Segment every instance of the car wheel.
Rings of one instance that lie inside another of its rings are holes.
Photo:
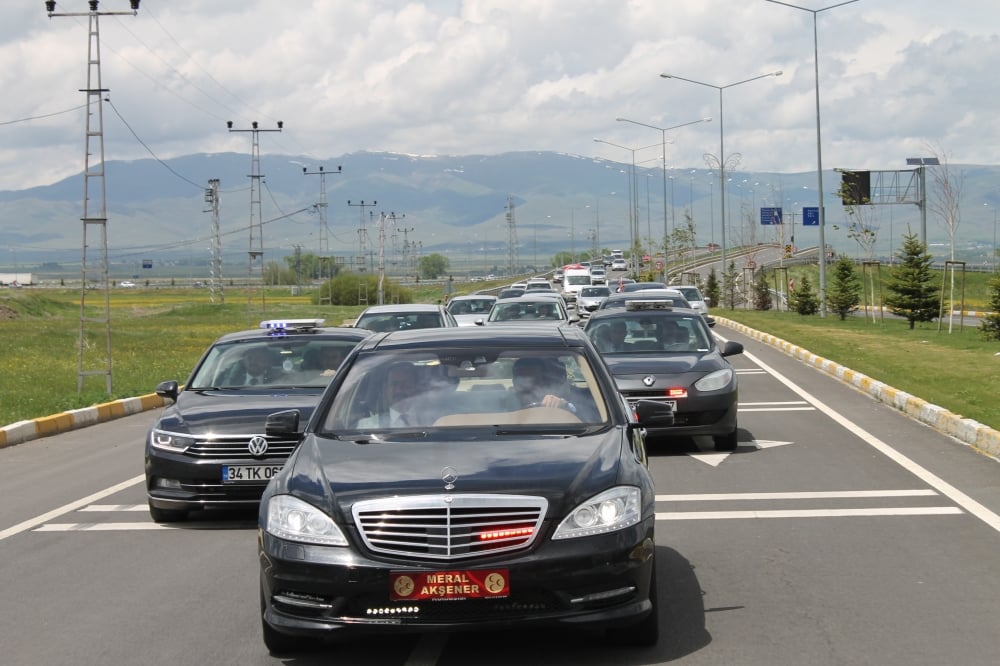
[[[734,451],[738,445],[738,432],[736,428],[732,432],[724,435],[713,437],[715,449],[717,451]]]
[[[263,642],[271,654],[287,654],[295,652],[302,647],[302,641],[296,637],[280,633],[269,625],[263,617],[265,608],[265,604],[263,596],[263,589],[260,594],[262,632]]]
[[[606,632],[606,637],[613,645],[636,647],[649,647],[657,644],[659,636],[658,601],[658,589],[656,579],[656,573],[655,560],[653,560],[649,589],[649,596],[652,606],[650,613],[638,623],[623,627],[610,628]]]
[[[184,521],[187,517],[187,512],[182,510],[168,510],[157,508],[150,502],[148,506],[151,518],[154,522],[161,523],[170,523]]]

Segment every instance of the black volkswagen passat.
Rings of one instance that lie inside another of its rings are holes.
[[[375,335],[359,345],[327,390],[302,435],[302,442],[264,492],[259,513],[260,590],[264,642],[272,652],[291,652],[306,639],[360,631],[380,634],[543,625],[590,626],[605,630],[618,642],[647,645],[657,641],[653,484],[645,464],[644,425],[668,424],[674,416],[668,406],[641,400],[632,413],[593,346],[577,327],[507,327],[418,330]],[[298,412],[286,411],[268,417],[267,436],[279,439],[298,437]]]
[[[268,437],[263,430],[266,414],[283,409],[296,409],[307,418],[347,354],[371,332],[362,329],[322,327],[323,319],[262,321],[261,328],[224,335],[213,343],[201,358],[182,390],[174,379],[157,385],[156,393],[173,402],[161,414],[148,433],[145,444],[145,472],[149,511],[154,522],[182,521],[192,509],[255,507],[270,477],[276,474],[298,442],[297,437]]]

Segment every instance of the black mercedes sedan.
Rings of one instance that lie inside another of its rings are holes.
[[[259,512],[260,593],[264,643],[274,653],[292,652],[312,639],[362,632],[378,634],[555,625],[598,628],[616,643],[652,645],[659,637],[654,559],[654,487],[646,466],[644,427],[670,423],[673,411],[662,403],[640,401],[630,410],[589,339],[576,327],[507,326],[403,331],[373,336],[362,343],[333,380],[305,428],[300,445],[264,491]],[[300,412],[283,411],[267,418],[267,437],[298,438]]]
[[[669,436],[712,436],[715,450],[730,451],[738,446],[737,418],[738,386],[735,372],[727,358],[743,352],[742,344],[730,341],[719,347],[702,314],[692,309],[676,307],[676,302],[670,299],[652,300],[625,300],[625,307],[597,310],[588,321],[584,330],[600,352],[615,378],[619,389],[628,401],[656,400],[674,409],[674,422],[667,427],[649,429],[650,438]]]
[[[207,349],[182,389],[176,379],[159,383],[156,393],[173,402],[161,414],[148,433],[145,444],[145,473],[149,512],[155,522],[183,521],[193,509],[255,507],[269,479],[277,473],[299,441],[295,436],[271,437],[264,433],[265,416],[277,410],[295,409],[308,418],[347,354],[371,331],[352,328],[323,328],[323,320],[299,319],[262,321],[260,328],[221,336]]]

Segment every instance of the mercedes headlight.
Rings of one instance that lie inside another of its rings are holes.
[[[641,493],[639,488],[631,486],[620,486],[605,491],[589,499],[575,508],[560,524],[553,535],[552,539],[565,539],[589,536],[616,531],[638,523],[641,518]]]
[[[273,536],[287,540],[319,545],[334,546],[347,546],[348,542],[340,529],[329,516],[317,508],[291,495],[275,495],[269,499],[265,530]]]

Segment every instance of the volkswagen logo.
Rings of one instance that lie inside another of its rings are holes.
[[[266,454],[268,447],[268,442],[266,438],[258,435],[251,438],[248,444],[248,450],[251,455],[255,457],[260,457]]]
[[[442,469],[442,475],[441,477],[445,484],[445,489],[449,491],[455,489],[455,483],[459,477],[457,471],[452,467],[449,466]]]
[[[642,383],[646,386],[649,387],[654,385],[656,381],[655,377],[647,375],[642,379]]]

